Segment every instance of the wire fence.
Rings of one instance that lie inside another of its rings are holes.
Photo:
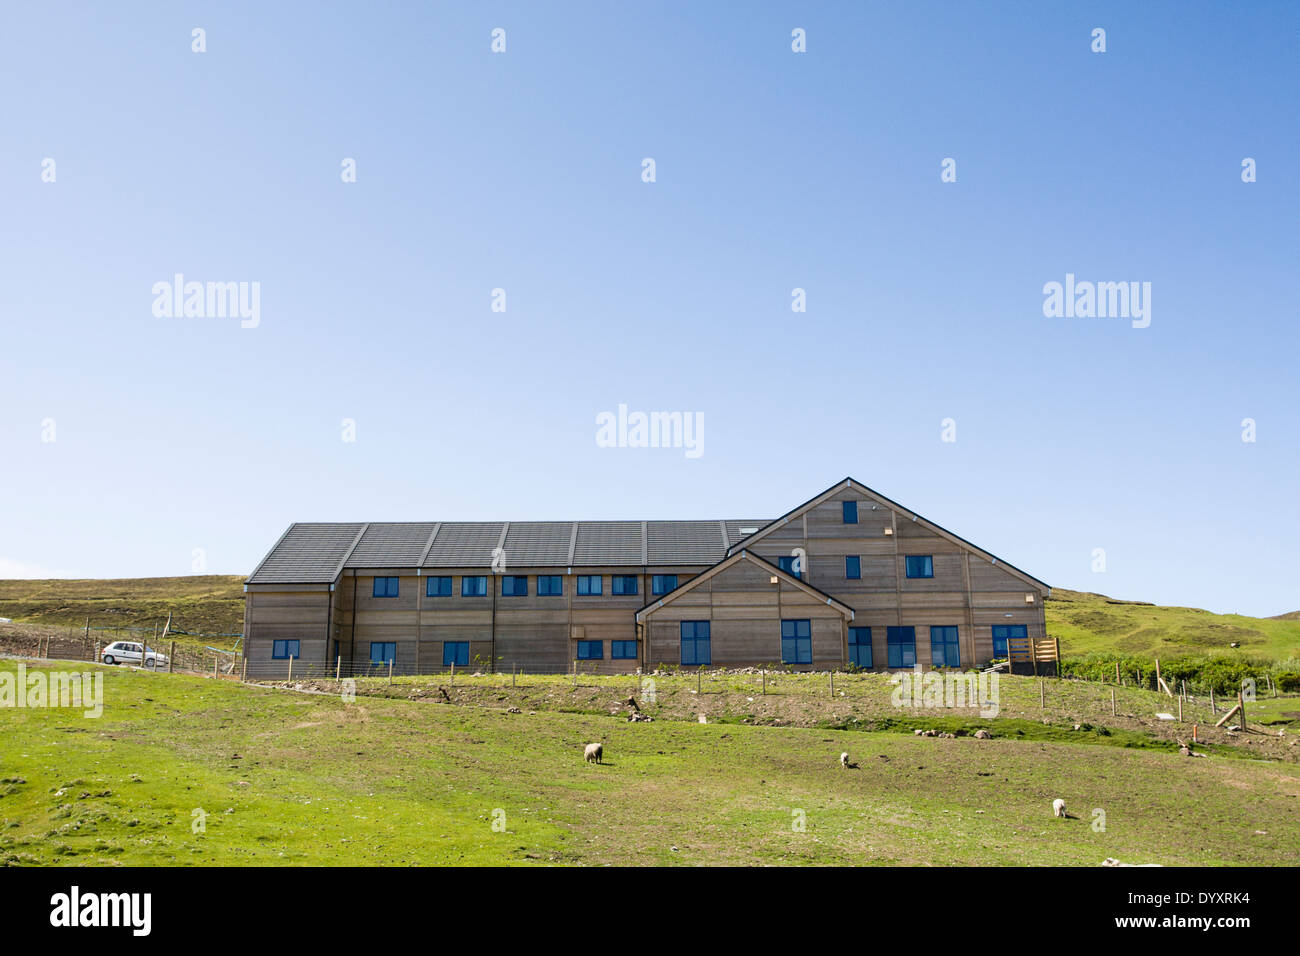
[[[122,627],[73,627],[58,625],[14,623],[0,623],[0,654],[47,659],[82,661],[101,661],[106,648],[118,641],[137,643],[147,649],[139,662],[142,667],[151,656],[162,655],[155,669],[196,673],[215,673],[231,676],[235,675],[239,656],[235,651],[199,647],[169,639],[153,639],[152,629]],[[119,658],[119,662],[134,664],[134,660],[129,661]]]

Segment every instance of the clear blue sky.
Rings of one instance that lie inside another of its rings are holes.
[[[1270,615],[1299,608],[1300,387],[1296,385],[1300,20],[1295,4],[767,4],[742,12],[721,4],[216,4],[10,5],[0,35],[0,317],[0,575],[185,575],[199,547],[211,572],[248,573],[290,521],[774,517],[849,474],[1055,585],[1130,598]],[[260,326],[243,330],[236,319],[154,317],[152,286],[178,272],[192,280],[261,282]],[[1044,318],[1042,286],[1072,273],[1085,280],[1151,282],[1151,327],[1120,319]],[[705,452],[596,447],[595,416],[618,407],[702,413]],[[1107,29],[1107,53],[1090,51],[1092,28]],[[957,160],[957,183],[939,182],[944,157]],[[1242,158],[1257,160],[1258,182],[1241,182]],[[793,28],[807,30],[807,53],[790,52]],[[807,313],[790,311],[793,288],[807,289]],[[956,419],[957,442],[940,442],[940,421]],[[340,181],[343,158],[356,158],[357,183]],[[207,53],[191,52],[192,28],[206,29]],[[506,29],[506,53],[489,51],[494,27]],[[641,182],[642,158],[656,159],[657,182]],[[357,441],[341,441],[341,419],[356,420]],[[1245,417],[1257,420],[1257,442],[1240,440]],[[496,287],[507,291],[506,313],[489,310]],[[1106,549],[1107,572],[1092,572],[1093,548]],[[41,182],[43,159],[56,160],[56,182]]]

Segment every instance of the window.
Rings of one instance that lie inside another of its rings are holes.
[[[537,594],[540,596],[558,596],[563,594],[562,579],[561,575],[539,575],[537,579]]]
[[[393,598],[398,597],[399,591],[399,577],[375,577],[373,584],[373,597],[378,598]]]
[[[849,663],[868,670],[873,667],[872,655],[871,632],[871,627],[850,627],[848,641]]]
[[[603,659],[603,642],[598,640],[593,641],[577,641],[576,658],[579,660],[599,660]]]
[[[812,663],[810,620],[801,619],[797,620],[781,620],[781,648],[782,664],[808,664]]]
[[[1008,657],[1008,639],[1019,638],[1027,638],[1027,625],[994,625],[992,629],[993,657]]]
[[[273,643],[273,659],[279,659],[298,658],[300,644],[299,640],[275,640]]]
[[[710,621],[682,621],[680,625],[681,643],[681,665],[711,665]]]
[[[611,659],[622,660],[633,660],[637,659],[638,653],[636,640],[611,641]]]
[[[599,575],[582,575],[577,577],[577,595],[602,595],[602,577]]]
[[[906,560],[906,578],[933,578],[933,558],[929,555],[907,555]]]
[[[484,576],[462,576],[461,597],[486,596],[487,590],[487,578]]]
[[[887,628],[888,666],[892,668],[901,667],[911,667],[915,665],[915,628],[910,626],[902,627],[891,626]]]
[[[846,579],[861,579],[861,571],[860,556],[846,556],[845,561],[845,573]]]
[[[958,628],[954,626],[932,626],[930,630],[931,634],[931,666],[956,668],[961,666],[958,638]]]
[[[387,664],[395,661],[396,653],[395,655],[396,642],[371,642],[370,647],[370,660],[371,664]]]
[[[848,524],[858,524],[858,510],[856,501],[843,501],[842,508],[843,523]]]
[[[789,556],[782,556],[778,557],[778,567],[783,571],[797,578],[802,579],[802,571],[795,569],[796,556],[791,555]]]
[[[443,642],[443,666],[450,666],[467,667],[469,663],[469,642]]]
[[[452,595],[452,577],[448,576],[432,576],[427,579],[426,592],[426,596],[431,597],[448,597]]]
[[[654,595],[661,595],[673,590],[677,587],[678,576],[674,574],[652,575],[652,591]]]
[[[501,594],[504,596],[527,596],[528,592],[528,580],[527,576],[512,575],[506,575],[501,578]]]
[[[611,593],[614,595],[634,595],[638,594],[638,578],[634,575],[611,575]]]

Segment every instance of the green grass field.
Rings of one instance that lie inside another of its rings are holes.
[[[829,864],[1098,864],[1108,856],[1131,862],[1291,865],[1300,851],[1300,777],[1294,764],[1213,756],[1196,761],[1167,751],[1000,735],[991,740],[923,738],[907,733],[671,720],[635,724],[607,714],[520,710],[469,701],[451,705],[415,700],[307,694],[202,678],[106,669],[104,714],[92,720],[71,709],[19,709],[0,712],[0,861],[10,864]],[[604,766],[584,764],[580,747],[596,739],[606,746]],[[1059,795],[1078,819],[1053,820],[1049,803]],[[195,810],[206,813],[205,833],[191,832]],[[836,758],[847,750],[860,768],[844,771]],[[1105,813],[1105,831],[1094,829],[1094,808]],[[782,692],[797,697],[806,689],[790,683]]]

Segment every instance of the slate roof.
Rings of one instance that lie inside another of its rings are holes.
[[[343,569],[490,567],[494,548],[503,547],[509,568],[576,566],[711,565],[725,557],[728,548],[746,536],[740,531],[764,527],[766,520],[712,520],[694,521],[422,522],[350,523],[296,523],[289,528],[248,579],[249,584],[333,584]]]

